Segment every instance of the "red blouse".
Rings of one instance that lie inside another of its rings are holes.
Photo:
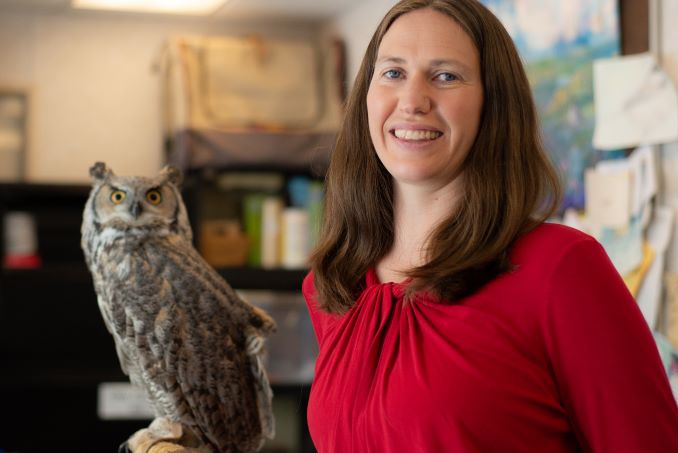
[[[543,452],[678,453],[678,410],[652,336],[641,312],[600,245],[591,237],[562,225],[544,224],[517,241],[511,256],[518,268],[494,280],[472,295],[454,304],[443,304],[421,297],[410,303],[402,302],[403,285],[379,282],[373,270],[366,275],[366,287],[350,311],[340,317],[320,310],[316,304],[312,273],[305,278],[303,288],[320,348],[308,408],[308,421],[312,439],[320,453],[480,452],[484,453]]]

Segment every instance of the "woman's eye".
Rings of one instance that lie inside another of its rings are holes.
[[[393,69],[389,69],[391,70],[387,70],[384,74],[385,77],[389,79],[396,79],[400,77],[401,75],[401,71]]]
[[[124,191],[117,190],[113,192],[112,191],[110,198],[113,203],[117,205],[121,204],[125,199],[126,195]]]
[[[447,72],[443,72],[436,75],[436,79],[437,79],[444,82],[452,82],[458,80],[457,76],[451,73]]]
[[[158,205],[161,201],[162,198],[160,192],[157,190],[150,190],[146,193],[146,197],[147,201],[153,205]]]

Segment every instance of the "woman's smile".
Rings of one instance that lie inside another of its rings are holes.
[[[438,131],[426,129],[410,129],[399,128],[391,130],[391,133],[397,138],[401,140],[408,141],[429,141],[434,140],[440,137],[442,133]]]

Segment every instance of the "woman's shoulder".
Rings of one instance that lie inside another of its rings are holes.
[[[514,253],[529,252],[540,252],[549,254],[553,252],[565,251],[578,244],[582,243],[597,244],[596,239],[584,232],[565,225],[554,223],[543,223],[519,237],[514,246]]]
[[[504,274],[487,286],[486,290],[499,300],[511,299],[522,301],[517,305],[513,305],[512,309],[522,306],[524,315],[528,319],[531,312],[535,316],[542,313],[555,288],[562,292],[563,287],[582,286],[581,291],[588,291],[593,277],[600,275],[608,275],[614,273],[614,268],[602,247],[595,238],[581,231],[559,224],[545,223],[524,234],[516,241],[510,255],[512,267],[510,271]],[[571,304],[570,300],[561,303]]]
[[[520,241],[563,241],[567,243],[576,242],[583,240],[595,240],[592,236],[580,230],[558,223],[544,222],[520,237]]]
[[[554,267],[566,255],[594,249],[594,253],[605,253],[596,239],[584,232],[564,225],[553,223],[544,223],[518,238],[511,252],[511,260],[515,265],[530,267],[534,266],[546,272]]]

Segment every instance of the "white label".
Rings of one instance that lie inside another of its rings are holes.
[[[154,412],[143,390],[128,383],[120,382],[107,382],[99,384],[98,390],[98,415],[100,419],[105,420],[128,419],[154,419]]]

